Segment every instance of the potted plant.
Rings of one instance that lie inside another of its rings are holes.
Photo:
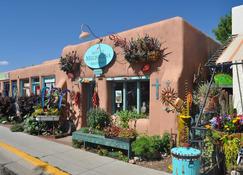
[[[206,103],[204,110],[204,112],[215,112],[217,111],[219,106],[218,103],[218,93],[219,95],[218,87],[214,84],[212,84],[209,90],[209,93],[207,98]],[[209,84],[210,83],[206,82],[202,84],[201,84],[195,92],[194,90],[193,97],[194,103],[200,105],[198,106],[202,106],[206,96],[209,85]]]
[[[65,72],[69,76],[67,77],[73,80],[74,79],[76,74],[78,74],[80,70],[79,71],[81,64],[81,62],[78,56],[76,51],[73,51],[69,53],[64,56],[61,56],[60,59],[60,63],[59,61],[60,67],[60,69]]]
[[[149,63],[154,62],[160,59],[163,59],[165,48],[162,49],[161,46],[162,45],[159,41],[159,40],[146,34],[144,37],[138,37],[137,39],[133,39],[133,38],[129,41],[127,43],[126,39],[122,39],[116,36],[114,36],[111,38],[109,39],[113,40],[114,44],[116,47],[118,46],[122,48],[123,48],[125,57],[126,60],[131,63]]]

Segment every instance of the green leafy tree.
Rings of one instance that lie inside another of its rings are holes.
[[[223,45],[231,35],[232,31],[231,33],[232,23],[232,19],[231,14],[228,14],[220,18],[220,21],[217,27],[218,28],[213,29],[213,33],[215,34],[217,40],[221,42]]]

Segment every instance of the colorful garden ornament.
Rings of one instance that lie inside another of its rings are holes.
[[[41,93],[41,102],[43,110],[45,106],[45,100],[46,90],[51,88],[47,87],[43,87]]]
[[[62,90],[59,96],[58,110],[59,109],[60,111],[61,108],[63,96],[68,93],[70,93],[70,90],[66,89]]]

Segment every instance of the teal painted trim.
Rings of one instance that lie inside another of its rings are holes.
[[[92,143],[94,144],[103,145],[107,146],[121,149],[129,151],[128,152],[128,158],[132,157],[131,156],[131,146],[132,140],[128,141],[124,141],[120,139],[119,140],[117,139],[107,138],[103,136],[91,134],[80,132],[82,131],[76,131],[72,133],[72,139],[75,140],[80,140],[84,142],[84,147],[86,144],[86,142]]]
[[[126,110],[127,106],[127,100],[126,102],[127,94],[127,83],[125,82],[123,82],[123,110]]]
[[[32,85],[39,85],[41,83],[39,82],[32,82]]]
[[[111,93],[112,91],[111,95],[112,109],[112,113],[113,115],[116,111],[115,110],[115,94],[114,83],[112,83],[111,86]]]
[[[91,88],[91,84],[87,84],[89,85],[87,86],[86,87],[87,92],[86,90],[87,94],[87,111],[89,111],[91,107],[91,91],[90,93]]]
[[[20,96],[23,96],[24,84],[23,80],[21,80],[20,83]]]
[[[108,81],[118,81],[133,80],[149,80],[149,76],[136,76],[132,77],[111,77],[105,79]]]
[[[140,113],[141,109],[140,111],[141,107],[141,94],[140,90],[141,92],[140,87],[140,81],[137,81],[137,113]]]

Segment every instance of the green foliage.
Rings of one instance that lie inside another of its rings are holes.
[[[15,125],[11,126],[10,130],[13,132],[23,132],[24,131],[24,127],[22,123],[16,123],[18,124],[13,124]]]
[[[98,152],[99,155],[102,156],[108,156],[109,152],[107,149],[99,149]]]
[[[228,15],[226,15],[220,18],[220,21],[217,27],[218,28],[213,29],[213,33],[215,34],[217,40],[219,40],[223,45],[231,35],[232,31],[231,33],[232,23],[232,19],[231,14]]]
[[[130,138],[131,139],[136,137],[137,135],[136,130],[127,128],[123,128],[123,130],[122,128],[118,135],[119,137],[126,138]]]
[[[104,131],[99,130],[97,129],[85,127],[81,128],[80,127],[80,131],[84,133],[86,133],[98,135],[104,135]]]
[[[112,126],[108,126],[110,127],[105,128],[105,136],[110,137],[118,137],[120,133],[121,129],[121,128],[114,125]]]
[[[206,137],[204,140],[204,145],[202,153],[202,157],[205,162],[205,164],[209,165],[211,167],[213,165],[213,161],[212,161],[214,149],[214,145],[211,139],[207,136]],[[217,139],[217,136],[216,137]]]
[[[45,122],[39,122],[35,120],[35,118],[31,116],[31,117],[26,118],[24,121],[24,132],[28,133],[32,135],[37,135],[38,133],[41,134],[46,131],[46,129],[47,127]]]
[[[136,120],[140,118],[144,118],[145,116],[143,114],[139,114],[135,111],[123,110],[116,113],[117,117],[118,115],[119,121],[118,125],[123,128],[129,128],[129,121],[132,120]]]
[[[59,61],[60,67],[60,69],[65,72],[68,73],[74,73],[75,71],[75,69],[79,69],[81,64],[80,61],[79,56],[78,58],[77,52],[73,51],[69,53],[64,56],[61,56],[60,59],[60,63]]]
[[[193,92],[193,101],[195,104],[199,104],[201,102],[200,100],[206,96],[207,90],[209,86],[209,82],[205,82],[205,83],[199,85],[196,91]],[[210,97],[217,95],[218,93],[218,87],[214,84],[212,84],[209,91],[209,97],[212,96]]]
[[[127,162],[129,161],[129,159],[125,154],[124,156],[123,152],[119,151],[111,151],[113,152],[109,152],[108,155],[108,156],[114,158]]]
[[[34,111],[34,106],[38,103],[36,102],[40,101],[40,97],[38,96],[21,96],[23,97],[19,97],[18,100],[19,110],[22,118],[23,117],[27,115],[31,115]]]
[[[137,138],[132,144],[132,150],[134,151],[135,155],[141,157],[145,159],[151,159],[160,158],[160,152],[168,152],[170,147],[170,137],[166,132],[162,138],[159,136],[142,136]]]
[[[232,169],[237,163],[236,160],[237,162],[237,157],[240,147],[240,140],[237,138],[233,138],[233,139],[225,141],[224,145],[223,146],[226,162],[226,166],[228,170]]]
[[[101,130],[105,127],[109,125],[111,121],[111,118],[109,114],[102,109],[98,108],[95,108],[91,110],[87,113],[87,126],[92,128]]]
[[[8,122],[7,121],[7,117],[3,116],[1,117],[0,118],[0,124]]]
[[[1,95],[0,100],[0,117],[4,116],[5,117],[14,116],[16,115],[15,104],[15,100],[13,98],[9,97],[2,97]]]
[[[59,112],[58,108],[54,107],[47,109],[47,111],[44,111],[42,107],[41,106],[38,106],[34,107],[34,113],[33,111],[32,116],[36,116],[34,117],[42,115],[51,116],[56,116],[60,115],[60,110]]]
[[[170,152],[170,143],[171,137],[169,133],[164,133],[161,139],[160,144],[160,151],[164,153],[166,153]]]
[[[75,148],[81,148],[81,146],[83,142],[81,141],[72,139],[72,146]]]

